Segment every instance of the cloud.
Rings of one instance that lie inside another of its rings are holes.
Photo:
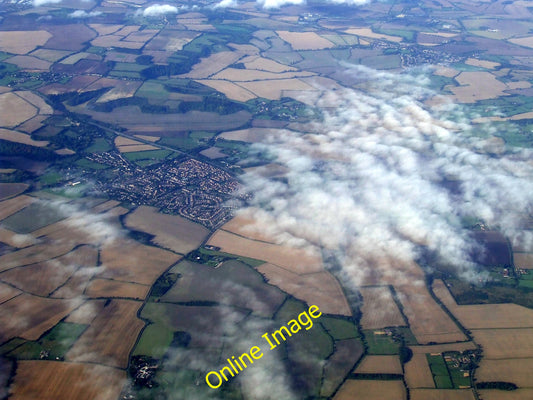
[[[84,10],[77,10],[73,12],[69,14],[68,13],[68,17],[73,18],[86,18],[95,17],[103,14],[102,12],[98,11],[87,12]]]
[[[178,7],[170,5],[165,4],[165,5],[155,4],[150,6],[143,10],[139,10],[138,14],[140,14],[145,17],[155,17],[162,16],[168,14],[177,14],[179,11]]]
[[[265,9],[276,9],[288,5],[298,5],[305,4],[307,0],[256,0],[258,5]],[[361,5],[369,3],[372,0],[326,0],[322,2],[336,4],[357,5]],[[238,4],[237,0],[222,0],[212,8],[219,8],[236,7]]]
[[[346,66],[348,72],[358,78],[356,89],[324,90],[315,106],[322,111],[322,119],[300,130],[287,131],[283,135],[271,136],[255,146],[258,152],[271,154],[279,165],[288,170],[283,179],[266,177],[250,173],[244,175],[245,189],[254,196],[248,205],[258,221],[257,230],[267,225],[281,243],[301,243],[321,249],[336,256],[341,265],[345,280],[359,286],[372,274],[379,273],[386,278],[393,276],[397,283],[413,280],[408,268],[426,252],[434,254],[441,263],[452,266],[468,280],[477,277],[476,266],[470,256],[477,247],[463,221],[467,218],[478,218],[491,228],[500,230],[515,245],[532,246],[532,232],[523,229],[523,215],[530,215],[533,208],[533,166],[531,162],[531,151],[498,147],[498,154],[491,153],[492,146],[479,145],[483,140],[493,142],[491,126],[482,127],[486,138],[479,138],[475,134],[480,128],[470,126],[467,110],[446,101],[432,108],[424,102],[436,95],[423,86],[427,79],[424,74],[415,76],[390,74],[361,67]]]
[[[238,4],[236,0],[221,0],[221,1],[213,6],[213,9],[222,8],[236,7]]]
[[[44,6],[42,5],[56,4],[61,3],[62,0],[33,0],[33,4],[35,7]]]
[[[257,0],[257,3],[262,7],[266,9],[273,9],[288,5],[296,5],[305,4],[305,0]]]

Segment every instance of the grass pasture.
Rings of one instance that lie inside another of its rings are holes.
[[[374,355],[394,355],[399,353],[400,343],[393,340],[392,337],[385,334],[374,333],[379,331],[369,330],[364,330],[363,334],[368,347],[368,353]]]
[[[51,204],[44,202],[37,202],[30,205],[7,218],[3,222],[3,226],[8,229],[20,234],[26,234],[34,231],[59,221],[65,217],[58,209]]]

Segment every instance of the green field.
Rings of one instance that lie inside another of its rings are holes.
[[[124,155],[125,158],[131,161],[146,160],[162,160],[174,153],[170,150],[166,150],[160,149],[162,150],[152,150],[136,152],[126,153]]]
[[[163,325],[155,323],[147,326],[144,330],[139,340],[132,353],[133,356],[138,355],[146,355],[158,359],[162,358],[166,352],[168,347],[172,341],[173,336],[173,332]]]
[[[88,147],[85,151],[89,153],[100,152],[105,152],[111,150],[112,148],[108,141],[103,138],[96,138],[89,148]]]
[[[336,340],[340,340],[354,338],[358,338],[359,334],[357,330],[357,326],[352,322],[345,319],[329,317],[321,317],[320,320],[321,325],[325,328],[328,333]]]
[[[375,355],[387,355],[398,354],[399,352],[400,343],[394,342],[391,336],[385,335],[376,335],[373,330],[364,330],[363,332],[365,341],[368,347],[368,353]]]

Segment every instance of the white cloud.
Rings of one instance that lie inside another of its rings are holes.
[[[214,9],[221,8],[227,8],[236,7],[238,4],[236,0],[221,0],[221,1],[213,6]]]
[[[150,6],[143,10],[139,10],[140,14],[141,12],[143,17],[155,17],[164,15],[169,14],[177,14],[179,11],[178,7],[166,4],[165,5],[155,4],[151,6]]]
[[[360,67],[351,67],[349,72],[359,76],[359,89],[324,91],[317,104],[323,112],[323,121],[315,122],[310,132],[287,131],[284,135],[269,138],[256,148],[273,154],[280,165],[288,170],[285,181],[248,174],[244,176],[246,189],[255,196],[250,205],[262,211],[254,213],[260,221],[268,221],[269,229],[275,232],[280,242],[305,243],[334,253],[342,264],[345,278],[358,285],[379,265],[382,274],[395,274],[395,279],[408,281],[412,277],[395,273],[399,266],[411,264],[420,257],[422,246],[434,253],[448,265],[452,265],[466,277],[473,278],[474,264],[469,257],[475,244],[461,222],[466,217],[479,217],[490,227],[499,229],[515,244],[532,245],[531,232],[521,229],[523,217],[533,209],[533,168],[530,151],[498,148],[498,157],[479,146],[480,138],[474,137],[466,115],[459,107],[448,104],[439,108],[430,108],[422,102],[435,94],[417,83],[426,81],[423,76],[412,77],[389,74]]]
[[[77,10],[73,12],[69,14],[68,13],[68,17],[73,18],[86,18],[95,17],[103,14],[102,12],[98,11],[87,12],[84,10]]]
[[[44,6],[42,5],[57,4],[59,3],[63,0],[33,0],[33,4],[35,7]]]
[[[305,4],[305,0],[257,0],[257,3],[261,6],[266,9],[272,9],[279,8],[286,5],[296,5]]]

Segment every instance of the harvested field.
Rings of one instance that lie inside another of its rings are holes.
[[[297,32],[281,31],[277,31],[278,36],[285,41],[288,42],[295,51],[302,50],[317,50],[330,48],[335,47],[335,44],[313,32]]]
[[[17,212],[37,200],[35,198],[24,195],[19,196],[6,200],[0,202],[0,220],[2,220]]]
[[[263,97],[272,100],[279,100],[284,92],[292,90],[300,91],[305,90],[317,90],[301,80],[294,78],[296,79],[286,79],[278,80],[274,79],[262,81],[246,82],[239,82],[239,86],[240,86],[253,93],[258,97]]]
[[[327,271],[318,272],[309,274],[299,275],[278,266],[266,263],[256,269],[263,274],[269,283],[278,287],[284,291],[305,302],[310,305],[313,304],[317,305],[324,313],[351,316],[351,311],[341,287],[337,280]]]
[[[227,68],[212,76],[213,79],[226,80],[233,82],[243,82],[278,79],[290,79],[298,77],[305,77],[314,76],[314,73],[305,71],[287,72],[274,73],[272,72],[255,70],[243,69]]]
[[[485,60],[481,60],[474,58],[468,58],[465,62],[465,64],[484,68],[489,69],[493,69],[501,65],[500,63]]]
[[[251,69],[255,70],[266,71],[277,73],[291,71],[297,71],[297,69],[293,67],[285,65],[269,59],[257,56],[250,56],[245,59],[241,60],[245,65],[247,69]]]
[[[533,269],[533,253],[522,253],[514,252],[513,254],[515,266],[525,269]]]
[[[344,31],[349,34],[375,39],[379,39],[394,42],[400,42],[404,39],[402,37],[383,34],[375,33],[369,28],[352,28]]]
[[[10,286],[0,282],[0,305],[5,302],[22,293],[21,291]]]
[[[36,107],[39,111],[39,114],[47,114],[51,115],[54,111],[52,107],[46,103],[46,102],[43,98],[32,92],[28,91],[16,91],[14,93]]]
[[[323,380],[320,395],[330,397],[342,382],[344,378],[350,371],[363,354],[364,348],[361,342],[355,339],[348,339],[346,340],[340,340],[335,342],[335,352],[329,357],[324,366],[323,371]]]
[[[440,353],[451,351],[457,351],[461,352],[467,350],[472,350],[476,349],[476,345],[472,342],[462,342],[460,343],[441,344],[433,345],[411,346],[410,347],[414,354]]]
[[[0,271],[4,271],[8,269],[24,265],[28,265],[48,260],[68,253],[76,244],[70,243],[56,243],[54,244],[47,243],[43,244],[38,244],[21,249],[4,255],[0,257]]]
[[[398,356],[394,355],[367,355],[363,360],[358,366],[354,373],[362,373],[377,374],[381,373],[386,374],[403,374],[402,367]]]
[[[218,159],[223,158],[228,156],[228,155],[222,152],[220,148],[216,147],[211,147],[201,151],[200,154],[211,159]]]
[[[202,226],[177,215],[171,215],[159,213],[155,207],[139,206],[133,213],[128,215],[125,220],[125,225],[133,229],[138,230],[154,235],[154,243],[182,254],[186,254],[200,246],[210,232]]]
[[[0,128],[0,139],[1,139],[13,142],[20,143],[32,146],[39,147],[45,147],[50,143],[47,141],[36,141],[32,139],[30,135],[20,132],[12,130]]]
[[[59,50],[43,49],[38,49],[29,54],[36,57],[53,63],[73,53],[70,51]]]
[[[0,228],[0,242],[6,243],[10,246],[17,248],[22,248],[30,245],[35,243],[37,241],[30,235],[24,235],[18,234],[14,232],[1,227]]]
[[[365,287],[358,289],[363,297],[362,315],[361,324],[363,329],[376,329],[394,326],[403,326],[407,325],[396,303],[388,286],[382,286],[378,287]]]
[[[55,83],[45,86],[39,89],[40,92],[47,95],[54,94],[61,94],[70,92],[80,90],[84,88],[94,82],[100,78],[96,76],[74,76],[69,82],[65,84]]]
[[[209,79],[207,80],[195,80],[197,82],[210,87],[224,94],[228,98],[236,101],[245,102],[252,99],[256,98],[257,96],[249,91],[231,82],[223,80],[215,80]]]
[[[116,239],[113,243],[103,246],[101,253],[101,260],[106,268],[98,275],[102,278],[105,278],[148,285],[150,285],[172,264],[178,261],[181,257],[173,253],[155,247],[143,245],[133,241],[122,239]]]
[[[527,47],[533,48],[533,36],[530,36],[526,37],[510,39],[509,42],[522,46]]]
[[[75,271],[81,268],[89,268],[97,265],[97,250],[88,246],[82,246],[63,256],[50,260],[43,261],[43,262],[22,267],[13,268],[0,274],[0,279],[26,292],[41,296],[48,296],[60,286],[64,284],[72,275]]]
[[[38,109],[17,95],[13,92],[9,92],[0,94],[0,120],[3,127],[12,128],[33,117],[38,113]]]
[[[65,321],[66,322],[88,325],[90,325],[97,316],[103,309],[105,305],[106,300],[88,300],[76,309],[69,314]]]
[[[123,36],[117,35],[107,35],[105,36],[100,36],[92,40],[91,43],[93,46],[102,47],[112,47],[123,48],[133,50],[137,50],[141,49],[144,45],[144,43],[127,41],[123,40]]]
[[[0,50],[3,51],[14,54],[25,54],[33,50],[38,46],[44,45],[52,36],[49,32],[43,30],[39,31],[3,31],[0,37]]]
[[[48,115],[41,115],[39,114],[32,118],[31,118],[20,125],[16,128],[20,131],[31,133],[42,127],[43,127],[43,121],[48,118]]]
[[[533,388],[533,376],[530,371],[533,371],[533,358],[529,358],[527,359],[519,359],[493,360],[483,359],[480,364],[479,368],[476,372],[476,377],[479,382],[496,381],[512,382],[513,383],[520,387],[528,387]]]
[[[430,369],[426,355],[422,353],[418,354],[414,354],[411,360],[404,365],[405,371],[405,377],[407,385],[410,389],[419,388],[434,388],[435,386],[432,373]]]
[[[462,389],[458,390],[450,389],[415,389],[410,391],[411,400],[476,400],[471,390],[466,390]],[[482,399],[487,400],[485,396]]]
[[[191,71],[181,76],[193,79],[197,79],[208,78],[212,75],[226,68],[241,58],[243,56],[237,52],[233,52],[228,51],[224,52],[220,52],[213,54],[206,58],[201,59],[201,61],[193,66]]]
[[[32,71],[49,71],[50,67],[52,64],[51,62],[40,59],[36,57],[23,55],[18,55],[5,60],[5,62],[17,65],[21,69]]]
[[[107,24],[88,24],[91,28],[95,30],[99,35],[108,35],[116,32],[124,27],[124,25],[120,25],[116,24],[117,25]]]
[[[158,137],[143,135],[135,135],[137,138],[152,142],[156,142],[160,140],[160,138]]]
[[[457,326],[438,304],[433,299],[425,286],[417,285],[395,286],[398,297],[404,308],[404,312],[409,321],[410,327],[418,342],[422,344],[432,342],[440,343],[444,342],[467,341],[466,337]]]
[[[114,142],[115,146],[120,147],[120,146],[139,145],[144,143],[134,140],[125,137],[119,136],[117,136]]]
[[[220,247],[222,251],[229,253],[266,261],[286,269],[294,273],[298,274],[318,272],[322,272],[323,268],[321,257],[319,253],[315,250],[308,250],[295,248],[250,240],[222,230],[218,230],[208,241],[209,245]]]
[[[78,362],[97,362],[102,364],[121,368],[125,368],[128,363],[128,356],[144,324],[136,315],[138,310],[142,303],[128,300],[120,300],[114,299],[99,313],[90,326],[82,335],[66,355],[66,359]]]
[[[138,152],[153,150],[157,150],[160,148],[155,146],[144,144],[140,144],[142,145],[123,146],[118,148],[118,149],[121,153]]]
[[[253,240],[272,243],[275,243],[275,238],[262,228],[269,225],[264,220],[261,225],[257,219],[256,216],[260,211],[256,209],[247,209],[234,217],[230,221],[223,225],[221,229]]]
[[[475,341],[483,347],[484,360],[493,359],[526,358],[533,358],[533,328],[527,329],[493,329],[471,330]]]
[[[29,186],[28,184],[22,183],[0,183],[0,200],[2,200],[18,195],[26,190]],[[1,128],[0,131],[1,133]]]
[[[506,95],[505,90],[511,89],[508,85],[500,81],[490,72],[477,71],[475,72],[462,72],[454,79],[462,86],[447,86],[446,88],[453,92],[456,100],[463,103],[473,103],[480,100],[494,99],[495,98]]]
[[[75,399],[80,400],[114,400],[118,398],[123,384],[126,380],[126,372],[113,368],[91,364],[82,364],[41,360],[37,361],[18,361],[10,397],[14,400],[42,399],[69,400]]]
[[[407,399],[406,392],[404,387],[402,381],[398,380],[383,381],[373,380],[347,380],[341,387],[332,400],[351,400],[355,399],[360,400],[403,400]]]
[[[119,99],[133,97],[135,93],[142,83],[134,81],[120,81],[120,84],[115,85],[112,89],[105,93],[97,99],[96,103],[100,103],[107,102]]]
[[[520,389],[513,391],[508,392],[499,390],[479,390],[479,394],[483,400],[531,400],[533,397],[533,389],[528,388],[526,389]]]
[[[120,202],[115,200],[110,200],[105,202],[104,202],[92,208],[92,212],[95,213],[101,213],[106,212],[119,205],[120,205]]]
[[[16,336],[29,340],[36,340],[45,332],[50,329],[80,304],[77,301],[53,299],[38,297],[23,293],[0,305],[0,326],[2,326],[0,333],[0,343]]]
[[[533,327],[533,310],[516,304],[496,304],[464,305],[458,306],[446,287],[441,280],[435,280],[433,287],[435,293],[443,303],[466,328],[471,329],[498,328],[520,328]]]
[[[150,286],[146,285],[142,285],[135,283],[117,281],[105,279],[94,279],[88,286],[86,292],[86,296],[93,298],[100,298],[104,297],[109,298],[115,297],[122,298],[130,298],[136,300],[144,300],[150,290]]]

